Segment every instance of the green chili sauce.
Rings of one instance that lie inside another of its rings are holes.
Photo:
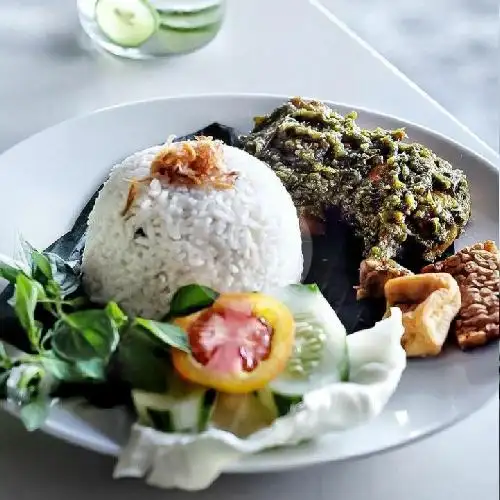
[[[405,129],[387,130],[381,128],[363,129],[356,124],[357,114],[353,112],[343,116],[322,103],[294,98],[265,117],[256,117],[254,130],[242,139],[244,149],[268,164],[283,182],[299,210],[324,220],[326,210],[332,207],[339,208],[344,219],[354,228],[356,235],[363,240],[365,257],[393,258],[407,241],[412,240],[422,247],[424,258],[433,262],[459,235],[470,218],[470,195],[466,177],[462,172],[421,144],[402,142],[406,137]]]

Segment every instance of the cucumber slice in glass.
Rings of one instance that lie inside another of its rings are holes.
[[[223,9],[221,5],[216,5],[197,11],[163,11],[159,10],[159,17],[161,25],[170,28],[182,28],[187,29],[205,27],[220,21],[223,15]]]
[[[203,46],[213,39],[218,33],[221,23],[219,22],[210,25],[198,28],[171,28],[161,25],[154,37],[148,44],[148,49],[155,50],[159,52],[184,53],[190,52]]]
[[[95,9],[95,18],[98,25],[104,34],[114,43],[122,47],[132,48],[140,46],[145,42],[156,32],[159,25],[159,17],[157,11],[145,0],[98,0]]]

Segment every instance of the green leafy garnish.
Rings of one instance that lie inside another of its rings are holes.
[[[7,279],[14,286],[14,292],[9,302],[29,342],[29,354],[21,354],[11,360],[0,342],[0,399],[7,399],[18,405],[26,429],[33,430],[42,425],[47,416],[54,397],[70,387],[97,387],[107,385],[111,379],[130,387],[153,392],[165,392],[172,368],[168,351],[173,348],[189,352],[190,348],[187,335],[182,329],[170,323],[140,318],[129,318],[116,303],[110,302],[104,307],[93,305],[82,291],[80,266],[78,262],[69,262],[52,253],[39,251],[22,239],[22,262],[17,262],[0,256],[0,277]],[[172,316],[189,313],[212,304],[218,294],[208,288],[196,285],[189,285],[178,292],[173,300]]]
[[[75,368],[78,375],[75,380],[88,379],[102,381],[106,380],[106,372],[107,362],[104,360],[95,358],[87,361],[82,360],[75,363]]]
[[[136,318],[124,332],[117,353],[117,358],[121,376],[125,380],[134,388],[149,392],[159,393],[166,392],[169,370],[171,369],[168,354],[171,347],[188,352],[190,349],[186,332],[174,325],[140,318]]]
[[[21,256],[28,269],[30,270],[29,275],[32,279],[44,286],[46,286],[53,278],[52,270],[50,262],[46,255],[44,253],[37,250],[25,240],[21,237],[21,247],[22,251]]]
[[[120,378],[127,382],[132,388],[142,390],[147,392],[162,393],[167,390],[167,386],[169,370],[169,361],[168,352],[160,347],[148,336],[144,334],[144,330],[130,328],[123,336],[118,348],[116,355],[116,360],[120,374]]]
[[[73,378],[78,378],[78,374],[75,371],[73,364],[65,360],[57,358],[53,352],[49,351],[40,357],[40,361],[44,368],[56,378],[60,380],[65,380],[69,381],[75,379]]]
[[[133,326],[141,328],[152,334],[154,338],[162,344],[187,352],[190,352],[190,347],[186,333],[180,328],[172,324],[159,322],[140,318],[136,318],[133,323]]]
[[[7,262],[3,256],[0,256],[0,277],[5,279],[11,283],[15,283],[18,275],[25,273],[20,267],[16,267],[10,263]]]
[[[106,377],[106,362],[99,359],[92,359],[88,361],[80,361],[72,362],[58,358],[53,351],[49,351],[40,358],[40,361],[47,371],[51,373],[54,377],[60,381],[67,382],[80,382],[86,380],[104,381]]]
[[[18,318],[22,326],[26,331],[32,345],[38,349],[42,330],[40,323],[35,320],[35,310],[39,297],[43,294],[43,290],[38,283],[22,274],[18,274],[16,281],[16,285],[14,297],[15,301],[14,307]]]
[[[0,343],[0,372],[3,370],[7,370],[11,368],[13,364],[11,359],[7,353],[5,347],[1,341]]]
[[[210,306],[215,302],[219,295],[218,293],[210,288],[196,284],[191,284],[180,288],[174,295],[171,302],[170,309],[167,317],[176,317],[185,316]]]
[[[122,316],[118,317],[119,322],[115,321],[118,315],[116,309],[118,305],[112,305],[110,314],[108,309],[101,310],[97,309],[81,311],[65,315],[56,323],[52,339],[52,348],[58,356],[69,361],[77,362],[97,359],[108,360],[116,348],[120,339],[119,329],[122,325]]]
[[[43,254],[33,249],[32,256],[32,277],[42,284],[46,284],[53,278],[51,265],[47,257]]]
[[[7,380],[10,374],[10,370],[13,365],[12,361],[8,355],[2,342],[0,342],[0,400],[7,398]]]
[[[119,329],[128,323],[128,318],[125,314],[115,302],[109,302],[106,307],[105,310],[111,320],[116,328]]]
[[[0,275],[5,274],[5,278],[12,282],[14,277],[21,272],[32,278],[45,287],[48,296],[64,298],[78,290],[81,283],[81,276],[79,264],[76,262],[67,262],[56,254],[49,252],[43,252],[36,249],[25,240],[21,238],[20,246],[22,251],[21,255],[23,263],[28,271],[24,272],[20,267],[16,268],[7,262],[0,263]]]

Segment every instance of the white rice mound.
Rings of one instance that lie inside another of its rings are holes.
[[[238,291],[264,291],[300,281],[303,265],[300,228],[296,210],[290,196],[279,179],[267,165],[242,150],[227,146],[222,147],[228,170],[240,172],[233,188],[225,190],[162,186],[156,179],[143,187],[126,217],[120,215],[126,203],[131,178],[145,178],[149,173],[151,162],[162,146],[156,146],[134,154],[115,166],[100,193],[89,218],[86,244],[83,257],[83,280],[88,293],[95,302],[102,303],[114,300],[130,314],[160,320],[168,311],[172,295],[180,287],[194,282],[223,292]]]

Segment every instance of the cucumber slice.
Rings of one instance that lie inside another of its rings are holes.
[[[306,393],[333,383],[345,381],[349,378],[348,352],[347,347],[346,330],[327,301],[316,285],[292,285],[275,291],[270,294],[279,299],[292,311],[296,324],[296,336],[294,352],[286,370],[277,378],[269,384],[269,388],[275,393],[283,396],[294,397],[302,396]]]
[[[212,25],[196,28],[171,28],[161,25],[154,37],[150,39],[145,47],[152,53],[158,53],[162,54],[166,52],[178,54],[191,52],[205,45],[215,37],[220,29],[221,22]]]
[[[204,27],[220,22],[223,14],[222,6],[217,5],[200,10],[194,11],[158,11],[159,15],[160,24],[167,28],[177,28],[188,29]]]
[[[137,390],[132,390],[132,396],[140,424],[152,427],[163,432],[182,432],[186,433],[201,432],[206,429],[211,416],[215,400],[215,391],[198,388],[181,397],[166,394],[150,393]]]
[[[98,25],[104,34],[114,43],[122,47],[131,48],[140,46],[145,42],[157,31],[159,24],[159,17],[157,11],[145,0],[98,0],[95,9],[95,18]]]

